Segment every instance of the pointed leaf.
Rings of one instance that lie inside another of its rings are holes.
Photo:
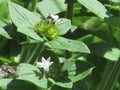
[[[120,55],[120,49],[114,47],[106,43],[95,43],[96,44],[92,44],[90,47],[91,53],[94,54],[98,55],[112,61],[117,61],[119,59]]]
[[[11,39],[11,38],[7,32],[2,28],[0,26],[0,35],[1,35],[9,39]]]
[[[38,11],[45,17],[46,17],[50,14],[54,14],[59,13],[66,10],[66,6],[65,2],[64,4],[65,0],[44,0],[40,2],[37,4]]]
[[[70,30],[71,26],[71,21],[68,19],[60,19],[62,20],[57,20],[59,21],[55,23],[55,25],[58,29],[59,31],[59,35],[64,35],[65,34]]]
[[[102,3],[101,3],[97,0],[76,0],[84,6],[95,14],[103,19],[106,17],[108,17],[107,13],[107,9],[104,7]]]
[[[39,79],[42,77],[41,74],[40,70],[36,67],[32,65],[23,63],[19,65],[18,68],[18,73],[19,77],[16,79],[20,80],[24,80],[29,82],[35,85],[40,88],[45,88],[43,89],[47,88],[47,80],[45,79]]]
[[[25,81],[19,80],[13,79],[15,80],[11,79],[1,79],[0,82],[0,90],[36,90],[36,87],[35,86],[30,84],[31,83],[26,83]]]
[[[26,24],[30,26],[34,26],[36,24],[41,20],[40,17],[41,16],[36,15],[36,14],[29,11],[21,6],[9,1],[8,6],[9,4],[9,9],[10,15],[14,24],[18,27],[22,25],[26,25]]]
[[[7,85],[13,80],[11,79],[0,79],[0,90],[7,90]]]
[[[90,64],[79,60],[73,61],[69,60],[65,62],[62,68],[62,71],[68,70],[68,74],[69,76],[68,77],[73,81],[71,82],[76,82],[84,78],[89,75],[92,71],[94,67],[92,67],[94,66]]]
[[[14,63],[14,61],[8,58],[1,56],[0,57],[0,61],[2,61],[8,63]]]
[[[26,35],[34,39],[39,41],[43,41],[43,39],[38,35],[36,34],[38,33],[34,32],[33,28],[28,26],[23,26],[23,25],[19,27],[18,27],[17,31]]]
[[[72,88],[73,84],[71,81],[67,81],[59,82],[54,81],[52,78],[48,78],[49,81],[52,82],[53,85],[55,85],[65,88]]]
[[[62,49],[62,50],[66,50],[74,52],[81,52],[90,53],[90,52],[87,46],[82,42],[73,40],[67,39],[60,37],[56,40],[52,41],[50,41],[46,43],[45,44],[51,48]]]

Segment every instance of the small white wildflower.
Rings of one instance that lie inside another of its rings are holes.
[[[43,56],[41,62],[37,62],[37,64],[38,64],[40,68],[42,68],[46,71],[48,72],[49,70],[50,65],[54,64],[52,63],[54,62],[50,62],[50,58],[51,60],[50,56],[48,59],[45,59]]]

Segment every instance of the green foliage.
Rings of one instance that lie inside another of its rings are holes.
[[[9,5],[8,3],[9,7],[10,15],[13,22],[17,27],[20,27],[22,25],[26,25],[31,26],[31,27],[36,25],[40,20],[41,22],[41,20],[40,16],[27,10],[20,6],[14,3],[10,2],[9,1]]]
[[[92,0],[76,0],[83,5],[88,9],[94,13],[98,16],[102,18],[103,19],[106,17],[108,17],[107,12],[107,10],[99,1],[95,0],[90,1]]]
[[[81,52],[90,53],[89,49],[87,47],[83,42],[77,41],[72,40],[63,38],[61,37],[57,38],[59,39],[49,42],[48,42],[45,44],[51,48],[54,48],[59,49],[66,50],[74,52]]]
[[[65,2],[64,4],[65,0],[50,0],[52,1],[48,0],[44,0],[38,3],[37,4],[37,8],[39,12],[42,16],[46,17],[50,14],[56,14],[66,10],[66,6]],[[47,4],[47,8],[46,6]]]
[[[120,54],[120,13],[119,15],[120,7],[120,0],[8,0],[0,0],[0,16],[0,90],[119,90],[120,88]],[[11,75],[9,74],[15,75],[16,73],[19,77],[6,77]],[[1,66],[5,64],[6,68],[1,68]],[[49,67],[48,71],[44,70]],[[6,67],[8,63],[10,67]],[[59,18],[57,16],[58,14]]]
[[[62,68],[63,72],[64,70],[68,70],[68,72],[69,78],[73,81],[71,82],[76,82],[82,79],[91,73],[94,67],[90,64],[88,63],[83,62],[79,60],[74,61],[70,60],[72,61],[66,61],[63,67]]]
[[[64,35],[65,34],[70,30],[71,26],[71,21],[68,19],[60,19],[60,21],[58,20],[59,21],[55,23],[55,25],[58,29],[59,31],[59,35]]]
[[[91,53],[96,54],[109,60],[116,61],[119,59],[120,55],[120,50],[117,48],[113,47],[108,44],[104,43],[94,43],[96,44],[92,44],[90,47],[91,51]]]
[[[40,79],[39,81],[39,78],[41,78],[41,74],[40,70],[36,67],[28,64],[23,64],[25,63],[21,64],[20,64],[17,69],[18,69],[18,71],[19,77],[16,79],[20,80],[24,80],[33,84],[40,88],[47,88],[47,80],[45,79]]]
[[[7,32],[2,28],[0,26],[0,35],[1,35],[9,39],[11,38]]]

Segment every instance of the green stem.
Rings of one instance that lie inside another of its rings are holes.
[[[20,54],[21,58],[20,62],[23,63],[27,63],[28,60],[30,56],[31,52],[31,51],[33,47],[32,45],[22,45],[22,47],[21,56]]]
[[[113,86],[117,79],[120,73],[120,58],[114,65],[112,70],[105,84],[104,90],[112,90]]]
[[[109,61],[107,61],[106,66],[104,72],[103,77],[100,83],[99,82],[99,87],[98,85],[97,90],[104,90],[105,84],[111,71],[113,64],[113,62]]]
[[[39,55],[43,48],[44,44],[45,43],[38,43],[35,48],[30,58],[29,57],[28,63],[33,64],[35,63]]]
[[[33,0],[32,5],[32,9],[30,10],[35,11],[36,11],[37,0]]]
[[[66,18],[70,19],[71,20],[71,24],[72,24],[73,12],[73,3],[68,1],[67,2],[67,7]],[[68,58],[72,57],[71,56],[71,52],[67,51],[66,52],[65,57]]]
[[[66,15],[67,13],[66,17],[71,20],[71,24],[72,23],[73,13],[73,3],[69,3],[68,1],[67,6],[67,11]]]

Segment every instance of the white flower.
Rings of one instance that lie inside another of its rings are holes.
[[[50,56],[48,59],[45,59],[43,56],[41,62],[37,62],[37,64],[38,64],[41,69],[42,67],[45,71],[49,71],[50,64],[51,66],[53,64],[53,62],[50,62],[50,58],[51,60]]]
[[[55,23],[59,18],[59,17],[60,16],[56,15],[49,14],[47,18],[49,22]]]

